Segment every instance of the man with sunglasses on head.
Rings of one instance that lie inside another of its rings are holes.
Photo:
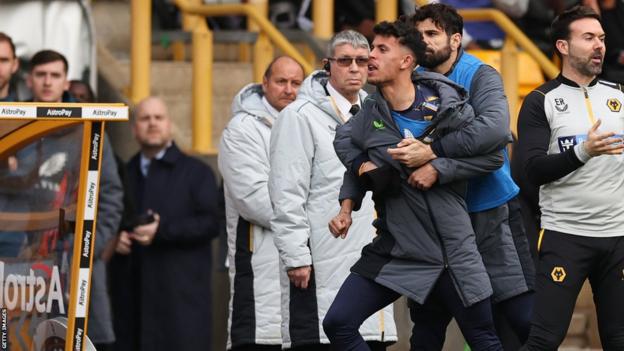
[[[283,347],[295,350],[329,350],[329,340],[321,328],[321,323],[340,286],[349,273],[350,268],[360,256],[361,249],[373,239],[375,231],[371,224],[374,218],[373,206],[370,197],[366,198],[352,225],[359,235],[348,240],[334,241],[326,224],[339,212],[338,195],[345,169],[337,158],[332,144],[336,129],[357,113],[366,95],[362,90],[367,78],[369,44],[363,36],[355,31],[348,30],[336,34],[330,42],[323,70],[314,72],[303,82],[296,100],[281,111],[272,129],[270,151],[269,192],[274,211],[271,223],[275,243],[280,254],[282,305],[282,331]],[[391,306],[376,313],[363,324],[361,331],[363,337],[373,350],[385,350],[386,344],[397,340]]]

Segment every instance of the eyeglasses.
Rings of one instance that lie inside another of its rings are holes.
[[[337,58],[326,58],[330,61],[336,61],[339,66],[343,67],[347,67],[351,66],[354,60],[358,67],[363,67],[367,65],[369,61],[369,57],[341,57]]]

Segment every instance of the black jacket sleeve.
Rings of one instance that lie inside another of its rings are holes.
[[[531,182],[539,186],[554,181],[563,177],[579,168],[583,163],[577,158],[573,147],[562,153],[552,154],[548,154],[551,132],[550,126],[544,108],[544,100],[545,96],[542,92],[535,90],[526,97],[520,111],[518,122],[518,154],[524,158],[521,162],[525,172]]]

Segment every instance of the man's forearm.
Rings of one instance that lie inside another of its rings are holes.
[[[340,212],[343,213],[350,214],[353,210],[355,206],[355,202],[351,199],[344,199],[341,203],[341,207]]]

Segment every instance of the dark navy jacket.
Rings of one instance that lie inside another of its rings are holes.
[[[132,290],[132,300],[115,307],[127,309],[121,313],[138,315],[138,319],[125,325],[130,329],[118,336],[118,343],[130,350],[178,350],[211,350],[211,240],[218,234],[217,221],[217,190],[214,175],[209,167],[197,159],[184,155],[174,143],[160,160],[151,160],[147,177],[143,176],[140,170],[140,154],[135,155],[127,165],[128,185],[134,196],[138,215],[150,209],[160,215],[160,225],[152,243],[148,246],[133,245],[128,268],[132,271],[131,281],[127,281],[127,289]]]

